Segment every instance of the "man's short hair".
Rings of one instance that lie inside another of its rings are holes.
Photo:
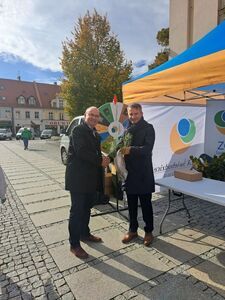
[[[129,105],[128,105],[127,109],[136,109],[142,111],[142,106],[138,103],[133,103]]]

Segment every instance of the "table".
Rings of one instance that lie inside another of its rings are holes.
[[[204,178],[201,180],[192,182],[176,178],[173,176],[167,177],[155,180],[156,185],[158,185],[167,188],[169,192],[168,201],[168,205],[160,224],[160,233],[162,233],[162,226],[165,219],[167,215],[174,213],[181,210],[186,210],[188,218],[189,223],[190,221],[190,215],[184,201],[184,195],[192,196],[193,197],[208,201],[212,203],[218,204],[224,206],[225,206],[225,182],[215,180],[206,178]],[[172,203],[171,195],[171,191],[180,192],[183,205],[183,208],[177,210],[172,212],[169,212],[171,201]]]

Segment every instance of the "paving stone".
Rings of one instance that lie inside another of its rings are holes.
[[[70,289],[67,284],[63,284],[65,285],[59,286],[57,288],[58,292],[60,296],[64,295],[69,292],[70,292]]]
[[[50,244],[65,240],[69,239],[68,238],[68,222],[67,220],[63,223],[59,224],[55,224],[50,227],[44,228],[39,230],[39,232],[43,239],[46,245],[50,245]],[[110,226],[110,223],[102,218],[100,217],[98,218],[91,218],[90,223],[90,227],[92,231],[101,229],[105,227]]]
[[[60,280],[56,280],[55,283],[56,287],[59,287],[65,284],[65,280],[63,279],[58,279]]]
[[[215,295],[217,294],[216,291],[209,288],[208,288],[203,292],[206,292],[204,293],[208,295],[212,297],[211,298]]]
[[[19,289],[15,289],[9,293],[9,297],[10,299],[16,297],[20,295],[20,290]]]
[[[130,290],[126,292],[122,295],[126,298],[124,299],[130,299],[134,298],[137,294],[138,293],[134,290]]]
[[[5,294],[1,295],[0,293],[0,300],[8,300],[8,295]]]
[[[32,288],[32,295],[35,297],[37,297],[45,294],[45,290],[43,286],[42,287],[38,287],[37,289]]]
[[[218,294],[215,295],[211,298],[214,300],[224,300],[225,298]]]
[[[72,293],[70,292],[68,293],[67,294],[62,296],[62,300],[74,300],[75,299]]]
[[[53,183],[51,182],[53,181],[47,180],[45,179],[47,178],[39,180],[38,181],[25,183],[21,184],[12,184],[13,188],[17,190],[21,190],[28,189],[35,187],[39,187],[39,189],[43,186],[47,186]]]
[[[117,300],[126,300],[126,297],[124,295],[121,295],[117,296],[114,298],[112,299]]]
[[[53,224],[52,226],[46,228],[40,229],[38,231],[46,245],[48,245],[61,241],[68,239],[68,221],[66,220],[65,222],[57,224]]]
[[[34,300],[48,300],[48,299],[47,295],[43,295],[39,297],[34,298],[36,299]],[[32,299],[34,299],[33,296]]]
[[[188,271],[192,276],[201,281],[211,288],[216,291],[225,298],[225,252],[222,252],[215,257],[214,257],[188,270]]]
[[[60,186],[57,184],[53,183],[47,186],[42,186],[41,189],[37,187],[29,188],[30,189],[25,189],[17,191],[17,194],[20,198],[23,203],[24,203],[28,202],[25,200],[30,197],[25,198],[27,197],[26,196],[34,195],[47,192],[53,192],[58,191],[58,192],[62,190]],[[40,199],[35,197],[36,201],[41,200],[50,199],[52,198],[46,198],[42,199],[42,196],[40,196]]]
[[[191,231],[189,230],[183,229],[168,235],[163,236],[159,236],[155,242],[154,241],[153,247],[162,253],[172,261],[177,264],[183,263],[213,248],[215,246],[211,243],[209,243],[207,237],[202,233],[197,232],[193,230],[193,236],[191,236]],[[214,242],[216,244],[216,238]],[[220,243],[220,240],[217,241]]]
[[[49,224],[61,221],[68,219],[69,213],[69,207],[65,207],[67,208],[59,208],[59,209],[48,212],[39,213],[34,215],[32,215],[30,216],[32,220],[36,227],[37,226],[47,225]]]
[[[59,297],[56,293],[52,292],[53,293],[48,293],[47,299],[50,300],[54,300],[59,299]]]
[[[1,288],[5,287],[9,285],[9,281],[7,280],[3,280],[5,281],[1,281]]]
[[[28,213],[35,213],[45,211],[52,209],[61,207],[65,206],[69,206],[71,202],[69,197],[67,196],[68,197],[63,197],[55,199],[43,201],[42,202],[27,204],[29,205],[25,205],[25,207]]]
[[[36,176],[31,176],[24,178],[19,178],[19,179],[17,178],[13,180],[10,180],[11,184],[13,185],[26,183],[33,182],[37,182],[37,180],[46,180],[47,178],[46,176],[42,175],[39,174],[37,177],[37,173]]]
[[[40,278],[43,280],[46,280],[51,278],[51,274],[46,272],[47,273],[40,274]]]
[[[41,187],[40,187],[35,191],[36,190],[32,190],[33,194],[31,195],[23,196],[21,197],[20,195],[20,200],[25,204],[33,202],[46,200],[51,199],[56,199],[60,197],[68,196],[68,192],[65,191],[61,189],[52,191],[43,191],[45,190]],[[49,186],[46,187],[46,188],[47,189]],[[31,191],[31,187],[29,190]]]
[[[173,300],[177,299],[182,300],[191,300],[195,299],[202,300],[209,300],[212,298],[211,297],[205,294],[195,286],[194,286],[189,282],[181,277],[174,277],[174,279],[166,282],[160,285],[158,285],[147,291],[147,293],[143,292],[143,293],[136,297],[135,300],[149,299],[154,300]]]
[[[110,299],[142,283],[147,280],[156,276],[168,270],[168,267],[159,261],[155,260],[151,254],[142,248],[138,249],[117,257],[113,260],[111,259],[107,261],[85,269],[65,277],[65,278],[73,293],[79,299]],[[85,288],[88,281],[88,289]]]

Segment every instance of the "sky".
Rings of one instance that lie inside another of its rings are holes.
[[[49,0],[0,0],[0,78],[15,79],[19,76],[25,81],[33,81],[45,83],[50,83],[59,82],[63,75],[60,64],[60,57],[62,57],[62,42],[72,38],[71,32],[74,31],[79,17],[83,17],[88,9],[91,14],[95,8],[99,14],[107,15],[112,31],[117,36],[126,59],[132,61],[134,70],[132,75],[135,76],[146,72],[148,64],[152,63],[157,52],[161,49],[156,40],[156,35],[159,30],[168,27],[169,19],[169,0],[65,0],[61,1]]]

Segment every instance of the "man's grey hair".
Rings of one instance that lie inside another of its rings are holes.
[[[128,105],[127,109],[136,109],[142,111],[142,106],[138,103],[133,103],[129,105]]]

